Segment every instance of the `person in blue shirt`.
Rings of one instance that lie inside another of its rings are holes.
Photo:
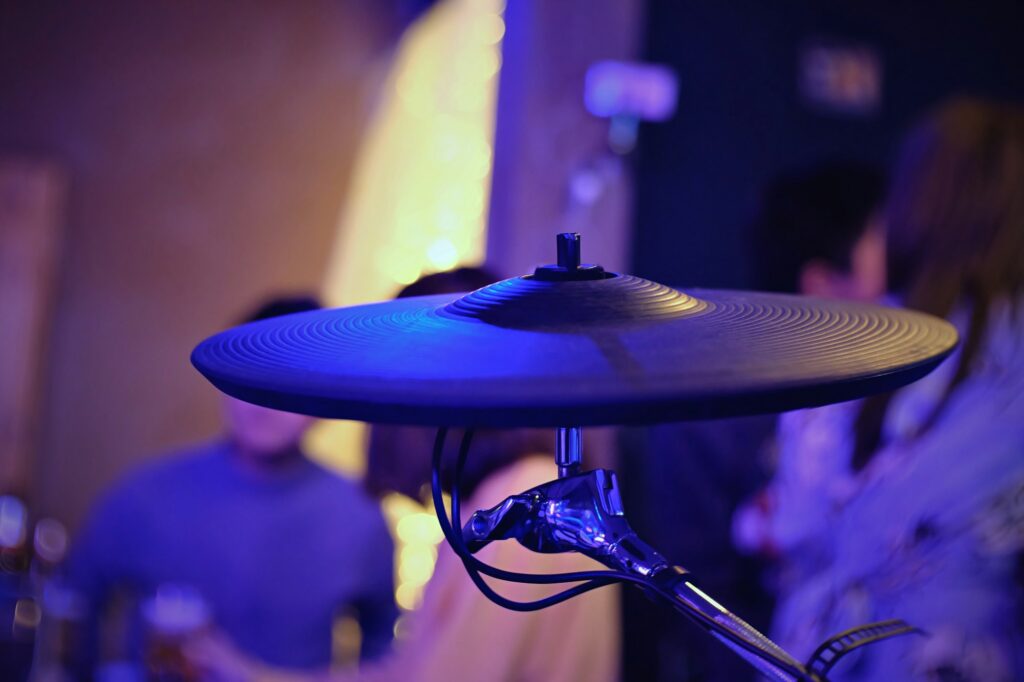
[[[329,667],[332,657],[332,629],[339,616],[355,615],[361,627],[361,659],[370,660],[389,650],[396,613],[393,597],[393,545],[378,504],[355,483],[329,472],[305,457],[299,444],[312,419],[272,410],[225,397],[225,435],[219,439],[145,464],[112,487],[97,504],[73,546],[66,569],[68,584],[80,593],[86,606],[85,635],[79,662],[82,673],[91,677],[97,662],[97,644],[104,611],[117,593],[128,593],[136,605],[150,602],[160,590],[193,595],[212,624],[230,635],[245,652],[271,665],[308,670]],[[139,663],[151,628],[138,607],[133,608],[127,646],[128,656]],[[272,300],[248,319],[252,320],[319,308],[313,299]]]

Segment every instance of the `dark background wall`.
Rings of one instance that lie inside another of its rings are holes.
[[[727,287],[751,286],[743,237],[756,208],[760,188],[778,173],[830,156],[883,164],[888,161],[902,132],[924,111],[953,93],[969,93],[1024,100],[1024,5],[1008,0],[969,3],[949,0],[924,3],[896,0],[890,2],[846,0],[824,3],[808,0],[709,2],[654,0],[648,4],[646,60],[672,65],[679,77],[679,110],[670,122],[643,126],[637,158],[634,263],[637,274],[670,284]],[[881,107],[875,115],[860,117],[815,113],[801,99],[798,90],[798,63],[801,46],[816,38],[873,46],[881,57],[883,78]]]
[[[953,94],[966,93],[1024,101],[1024,5],[1003,0],[971,3],[844,0],[824,3],[807,0],[710,2],[650,0],[647,12],[645,59],[670,65],[679,78],[679,108],[672,121],[642,125],[635,161],[634,271],[641,276],[678,286],[753,287],[745,234],[757,208],[761,187],[778,174],[830,157],[887,165],[904,131],[925,111]],[[754,419],[719,425],[713,422],[628,430],[623,439],[622,476],[626,506],[635,527],[671,559],[691,568],[716,597],[762,629],[770,626],[770,592],[760,584],[770,572],[735,556],[729,539],[732,508],[764,482],[765,457],[757,452],[759,441],[773,426]],[[652,682],[736,682],[755,679],[750,668],[666,607],[651,602],[636,590],[625,590],[624,678]],[[799,54],[808,41],[829,41],[873,47],[882,61],[881,107],[871,116],[845,116],[819,112],[806,105],[798,88]]]

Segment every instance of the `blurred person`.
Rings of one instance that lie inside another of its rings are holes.
[[[658,549],[702,578],[702,586],[756,627],[769,629],[774,590],[768,585],[772,572],[760,557],[740,555],[730,538],[734,511],[766,485],[776,465],[778,416],[760,416],[660,425],[630,432],[626,451],[636,451],[636,456],[623,456],[625,496],[630,518]],[[764,189],[751,237],[755,282],[758,289],[844,299],[872,300],[884,294],[884,237],[877,217],[884,195],[884,177],[874,167],[843,160],[829,160],[780,176]],[[723,647],[707,646],[705,634],[637,591],[624,592],[626,669],[632,678],[671,681],[734,682],[755,677],[750,666]],[[751,541],[757,546],[764,539],[760,535]],[[769,493],[758,495],[759,504]]]
[[[829,162],[808,173],[778,180],[767,190],[753,240],[759,288],[811,296],[878,303],[886,293],[886,264],[885,235],[880,214],[885,192],[883,175],[870,167],[850,162]],[[781,578],[782,582],[800,580],[802,555],[791,551],[823,530],[828,518],[820,512],[840,503],[848,496],[852,485],[851,451],[827,436],[851,428],[856,412],[844,404],[786,413],[773,420],[771,482],[737,508],[731,525],[735,546],[744,552],[772,557],[789,552]]]
[[[497,682],[526,680],[608,682],[619,679],[619,632],[618,587],[605,587],[544,610],[526,613],[510,611],[489,601],[474,585],[453,550],[443,541],[438,550],[438,561],[418,609],[408,614],[408,630],[391,657],[362,668],[358,674],[332,673],[326,678],[334,682],[349,680],[440,682],[490,680]],[[475,510],[493,507],[509,496],[557,478],[551,430],[477,430],[466,464],[462,489],[464,518]],[[425,498],[431,475],[431,456],[436,429],[400,426],[373,426],[366,485],[378,494],[394,491],[416,498]],[[310,680],[262,665],[241,654],[230,642],[218,637],[198,637],[188,649],[193,661],[212,678],[271,681]],[[526,573],[548,573],[601,569],[597,563],[579,554],[538,554],[510,540],[490,543],[477,554],[481,560],[505,569]],[[497,278],[478,268],[465,268],[427,276],[403,290],[399,297],[462,292],[491,284]],[[558,590],[554,586],[495,583],[499,592],[513,600],[528,601],[543,598]],[[444,462],[449,475],[459,435],[450,433]]]
[[[755,282],[759,290],[873,302],[885,293],[885,237],[879,214],[883,199],[885,182],[882,174],[872,166],[849,161],[830,160],[775,180],[765,190],[753,230],[752,248]]]
[[[297,669],[327,668],[332,657],[332,628],[336,619],[354,612],[362,628],[362,655],[369,660],[388,651],[396,611],[393,600],[392,543],[379,506],[356,484],[327,471],[305,457],[300,444],[312,418],[264,408],[224,396],[225,435],[218,440],[147,463],[112,487],[95,507],[74,544],[67,568],[68,583],[84,595],[87,607],[85,644],[80,663],[82,677],[91,677],[97,665],[101,617],[115,595],[127,591],[136,603],[131,618],[128,654],[138,664],[155,630],[203,626],[208,620],[229,634],[246,653],[270,664]],[[254,312],[246,322],[320,308],[312,297],[273,299]]]
[[[778,642],[799,657],[827,635],[868,621],[899,617],[923,629],[928,636],[871,646],[837,666],[831,678],[837,681],[942,680],[1001,682],[1024,679],[1020,569],[1024,540],[1024,112],[1018,107],[974,100],[956,100],[936,110],[908,135],[896,166],[886,212],[891,287],[905,306],[945,317],[959,329],[962,343],[956,353],[929,376],[897,392],[847,404],[848,418],[833,428],[794,434],[794,450],[843,451],[853,478],[847,494],[813,510],[823,519],[814,533],[789,550],[817,570],[783,592],[773,630]],[[813,484],[803,492],[813,498]]]

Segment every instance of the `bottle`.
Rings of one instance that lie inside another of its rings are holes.
[[[43,609],[42,622],[39,631],[33,679],[37,682],[70,682],[78,678],[82,672],[79,657],[83,644],[85,604],[81,594],[66,584],[57,576],[51,576],[41,587]]]
[[[156,593],[142,603],[141,610],[146,633],[145,658],[146,678],[154,682],[199,682],[198,674],[189,663],[184,654],[183,649],[185,641],[210,625],[209,605],[198,591],[188,586],[171,584],[159,586]]]

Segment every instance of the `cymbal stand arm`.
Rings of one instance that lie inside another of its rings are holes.
[[[550,599],[560,601],[576,593],[614,582],[631,582],[665,599],[773,680],[784,682],[816,682],[820,680],[769,640],[715,602],[692,583],[686,570],[673,566],[634,533],[625,518],[614,473],[600,469],[582,473],[569,474],[509,498],[494,508],[475,512],[460,533],[458,478],[469,444],[465,439],[460,452],[452,494],[452,516],[450,524],[440,499],[440,486],[435,485],[435,505],[448,541],[465,564],[471,578],[492,601],[516,610],[542,609],[544,601],[519,605],[496,594],[479,576],[478,572],[514,582],[552,582],[587,581]],[[514,538],[530,550],[545,553],[576,551],[588,556],[613,569],[556,575],[512,574],[482,563],[472,555],[492,541]],[[559,441],[570,445],[569,433],[559,433]],[[435,463],[439,463],[441,435],[435,451]]]

